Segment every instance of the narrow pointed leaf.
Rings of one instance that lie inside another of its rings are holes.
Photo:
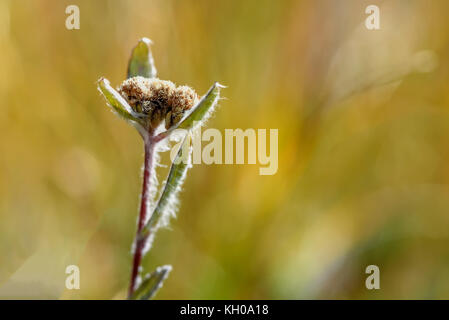
[[[190,160],[192,149],[190,141],[190,133],[187,133],[179,150],[171,166],[167,180],[159,200],[152,214],[150,219],[143,229],[140,237],[146,237],[152,232],[156,231],[160,224],[161,220],[166,212],[166,210],[172,209],[172,203],[175,199],[176,195],[185,179],[186,173],[190,165]],[[187,151],[187,155],[183,155],[183,150]]]
[[[129,78],[137,76],[141,76],[147,78],[155,78],[157,74],[157,71],[154,64],[154,61],[150,47],[152,43],[150,39],[146,38],[141,38],[138,43],[133,49],[131,55],[128,66],[128,72],[127,77]]]
[[[218,101],[220,97],[220,89],[225,87],[217,82],[212,85],[212,86],[207,93],[206,93],[192,110],[179,124],[176,128],[183,129],[192,129],[196,122],[198,124],[205,121],[212,112]]]
[[[105,98],[108,104],[117,114],[126,119],[135,121],[139,122],[139,114],[133,111],[133,110],[126,101],[110,84],[108,80],[102,77],[98,81],[98,89],[102,94]]]
[[[135,291],[131,297],[132,300],[147,300],[152,298],[162,286],[163,282],[168,276],[172,268],[170,265],[164,265],[166,266],[159,267],[153,272],[147,275],[144,279],[140,285]]]

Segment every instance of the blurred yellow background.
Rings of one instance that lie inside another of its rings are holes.
[[[128,56],[140,37],[153,39],[153,53],[160,78],[192,86],[202,96],[215,80],[229,87],[221,92],[226,98],[206,126],[221,129],[230,128],[279,129],[279,170],[274,176],[259,176],[259,165],[196,165],[188,172],[177,217],[168,229],[160,230],[144,264],[148,272],[165,263],[174,267],[157,299],[268,299],[335,298],[367,299],[394,298],[449,298],[449,19],[449,2],[445,0],[334,0],[274,1],[270,0],[180,1],[0,1],[0,298],[125,299],[131,264],[130,248],[135,232],[143,148],[138,132],[111,113],[96,89],[96,80],[103,75],[115,86],[125,79]],[[65,268],[72,263],[81,267],[81,290],[65,290]],[[365,28],[365,8],[372,3],[380,7],[381,30],[370,31]],[[381,290],[365,289],[365,268],[372,263],[380,268]],[[73,3],[80,7],[81,30],[67,30],[65,8]],[[159,179],[164,180],[168,168],[159,168]]]

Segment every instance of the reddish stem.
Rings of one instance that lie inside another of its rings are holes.
[[[147,237],[144,238],[140,237],[140,233],[149,214],[150,188],[151,175],[153,164],[153,155],[155,143],[150,139],[145,139],[144,144],[145,155],[144,158],[144,170],[140,211],[138,221],[137,231],[135,240],[135,247],[130,284],[128,294],[128,298],[130,298],[134,292],[141,262],[143,254],[143,251]]]

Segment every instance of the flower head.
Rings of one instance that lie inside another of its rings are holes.
[[[147,120],[149,127],[155,128],[165,120],[165,126],[167,129],[178,123],[182,118],[186,110],[190,109],[198,102],[199,98],[195,91],[191,88],[187,86],[181,86],[177,87],[173,82],[156,78],[145,78],[140,76],[136,76],[128,79],[123,82],[117,90],[121,95],[125,99],[135,112],[143,114]]]
[[[224,87],[216,82],[201,99],[190,86],[176,86],[172,81],[158,79],[150,46],[152,42],[146,38],[142,38],[132,51],[128,66],[127,78],[116,90],[111,86],[109,81],[102,76],[98,81],[98,89],[114,112],[135,126],[145,140],[151,139],[159,141],[168,137],[174,130],[179,129],[189,130],[205,122],[212,112],[220,97],[220,89]],[[164,122],[166,131],[159,133],[156,129]]]

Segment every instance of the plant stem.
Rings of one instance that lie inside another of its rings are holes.
[[[150,190],[151,176],[153,169],[155,142],[148,138],[144,140],[144,169],[142,191],[140,209],[136,236],[134,241],[135,243],[135,247],[132,268],[130,284],[128,294],[128,298],[131,297],[135,289],[136,283],[139,273],[140,266],[143,255],[143,251],[147,237],[140,237],[140,234],[143,227],[148,218],[150,207]]]

